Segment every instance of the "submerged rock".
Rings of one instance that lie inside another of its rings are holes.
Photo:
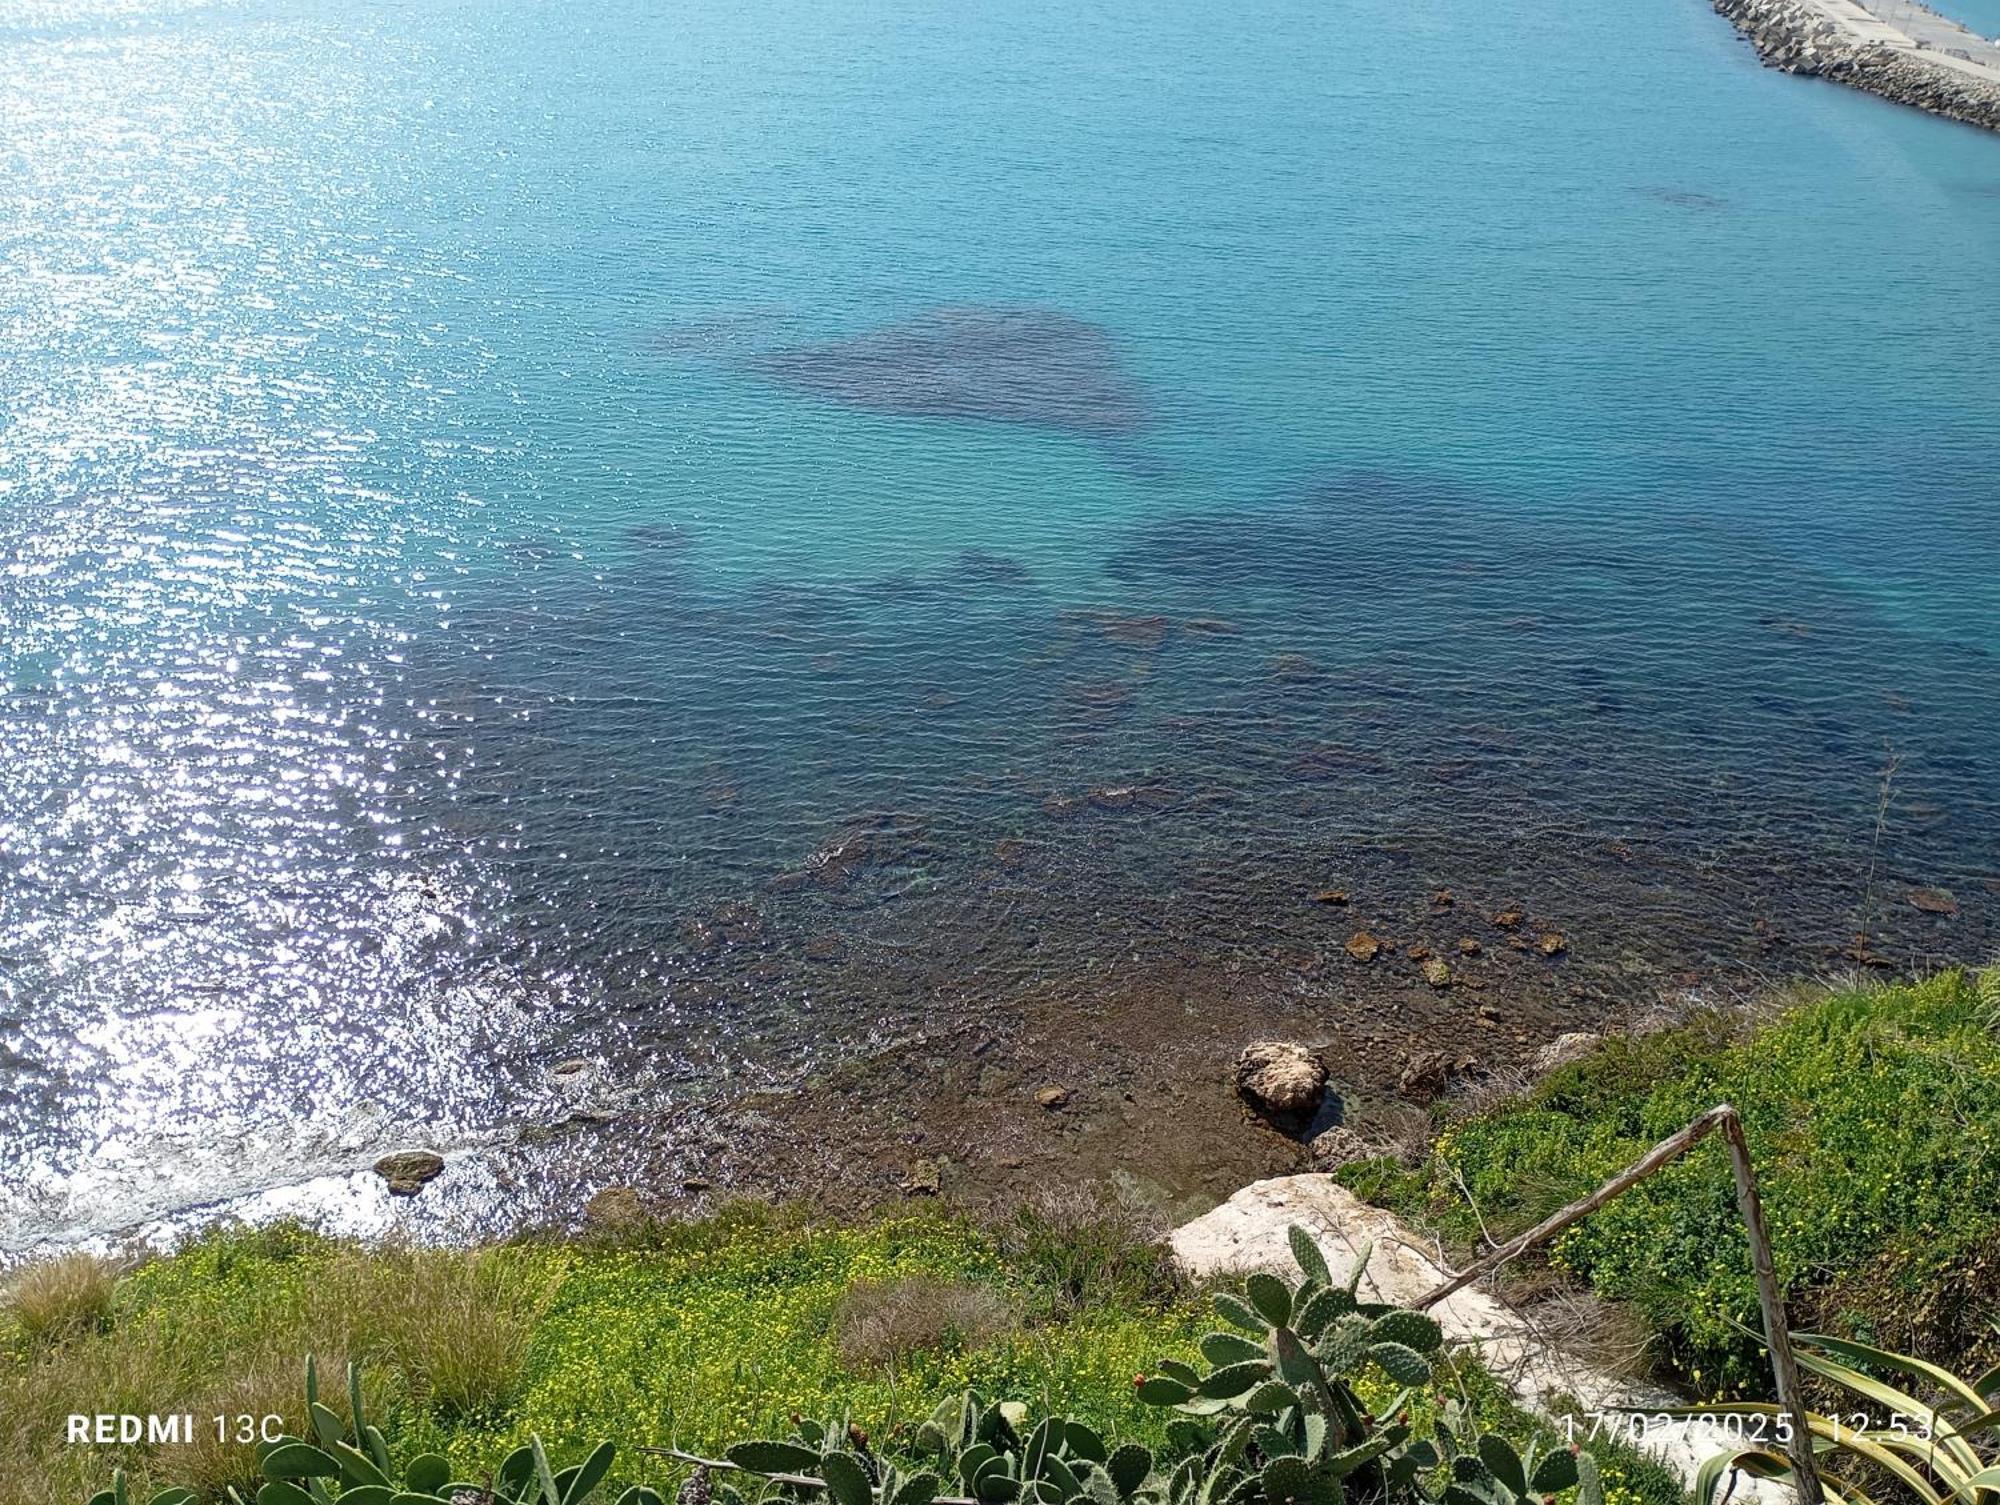
[[[1172,623],[1163,615],[1131,616],[1108,615],[1099,622],[1099,631],[1106,640],[1112,643],[1150,651],[1159,648],[1167,637]]]
[[[390,1194],[402,1196],[414,1196],[430,1181],[443,1172],[446,1163],[441,1156],[429,1150],[406,1150],[385,1155],[374,1163],[373,1170],[386,1181]]]
[[[1907,902],[1923,913],[1950,917],[1958,915],[1959,907],[1955,898],[1949,891],[1926,887],[1911,889]]]
[[[1381,944],[1376,937],[1364,930],[1356,933],[1347,940],[1344,946],[1346,953],[1357,962],[1365,964],[1373,961],[1381,949]]]
[[[1564,954],[1569,947],[1566,938],[1561,932],[1551,931],[1541,934],[1536,944],[1536,949],[1545,957],[1554,957]]]
[[[804,948],[804,955],[808,961],[824,963],[840,960],[847,954],[847,943],[840,934],[832,932],[820,932],[807,938]]]
[[[1347,891],[1340,889],[1327,889],[1316,892],[1313,896],[1313,901],[1320,904],[1338,907],[1346,907],[1350,901]]]
[[[1325,1094],[1328,1073],[1312,1051],[1295,1043],[1264,1041],[1245,1046],[1235,1066],[1236,1089],[1258,1109],[1277,1117],[1308,1117],[1317,1110]]]
[[[1444,988],[1450,986],[1453,979],[1449,966],[1441,959],[1433,957],[1422,961],[1422,973],[1427,983],[1436,988]]]

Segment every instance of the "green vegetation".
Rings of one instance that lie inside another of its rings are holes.
[[[553,1476],[584,1463],[607,1437],[618,1447],[599,1499],[642,1484],[670,1498],[688,1477],[686,1465],[641,1450],[667,1443],[711,1457],[747,1437],[796,1434],[800,1416],[851,1416],[882,1455],[909,1454],[940,1396],[974,1391],[1171,1459],[1177,1413],[1140,1397],[1133,1377],[1198,1362],[1207,1306],[1123,1220],[1073,1205],[1031,1211],[992,1231],[927,1212],[854,1226],[816,1226],[787,1211],[744,1205],[697,1223],[653,1225],[599,1241],[518,1243],[475,1251],[352,1247],[293,1226],[212,1232],[178,1254],[123,1272],[73,1270],[63,1283],[111,1292],[88,1320],[46,1323],[8,1295],[0,1313],[0,1503],[84,1502],[124,1468],[134,1503],[175,1484],[215,1501],[231,1486],[253,1499],[264,1479],[256,1444],[214,1435],[213,1417],[278,1414],[287,1433],[312,1440],[329,1421],[364,1454],[372,1447],[338,1381],[352,1360],[364,1375],[359,1404],[392,1460],[387,1476],[480,1480],[539,1433]],[[71,1413],[172,1411],[196,1417],[194,1437],[159,1444],[65,1446],[63,1421]],[[1679,1505],[1682,1496],[1665,1474],[1626,1455],[1603,1451],[1607,1505]],[[1525,1445],[1539,1434],[1486,1375],[1467,1365],[1451,1379],[1471,1413]],[[300,1380],[308,1353],[328,1380],[322,1416],[309,1410]]]
[[[1347,1284],[1335,1284],[1320,1250],[1301,1227],[1288,1232],[1301,1279],[1293,1283],[1261,1270],[1246,1277],[1242,1295],[1217,1291],[1213,1308],[1232,1330],[1208,1332],[1198,1343],[1204,1366],[1163,1358],[1158,1373],[1135,1378],[1137,1399],[1178,1413],[1168,1424],[1166,1467],[1149,1447],[1129,1442],[1114,1447],[1093,1428],[1052,1415],[1031,1426],[1026,1408],[988,1404],[974,1392],[941,1403],[908,1441],[908,1471],[877,1459],[846,1420],[801,1422],[789,1439],[745,1441],[730,1447],[723,1505],[741,1505],[735,1479],[809,1489],[837,1505],[925,1505],[950,1486],[984,1505],[1338,1505],[1347,1500],[1395,1505],[1556,1505],[1556,1495],[1575,1489],[1575,1505],[1605,1505],[1596,1458],[1559,1446],[1518,1449],[1500,1433],[1487,1430],[1465,1398],[1448,1392],[1450,1369],[1437,1322],[1422,1313],[1358,1299],[1364,1254]]]
[[[1592,1056],[1554,1073],[1526,1095],[1444,1128],[1429,1163],[1414,1173],[1382,1160],[1347,1168],[1343,1181],[1468,1248],[1484,1235],[1503,1240],[1594,1187],[1703,1110],[1727,1099],[1741,1110],[1758,1171],[1779,1267],[1797,1324],[1977,1371],[2000,1357],[1993,1323],[2000,1306],[2000,977],[1948,972],[1925,981],[1820,992],[1762,1019],[1707,1013],[1663,1034],[1607,1040]],[[1659,1334],[1665,1360],[1705,1393],[1761,1393],[1768,1380],[1750,1268],[1725,1156],[1711,1144],[1628,1194],[1555,1241],[1550,1259],[1610,1298],[1632,1302]]]

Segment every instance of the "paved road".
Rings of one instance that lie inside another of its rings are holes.
[[[2000,66],[2000,46],[1960,24],[1912,0],[1867,0],[1867,8],[1888,24],[1920,44],[1943,51],[1964,50],[1974,60]]]
[[[1841,23],[1855,38],[1925,55],[2000,84],[2000,44],[1980,36],[1954,21],[1911,0],[1812,0],[1821,9]]]

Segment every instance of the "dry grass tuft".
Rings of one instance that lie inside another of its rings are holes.
[[[353,1352],[370,1371],[400,1376],[409,1398],[453,1421],[495,1418],[505,1411],[517,1389],[530,1333],[554,1292],[555,1277],[497,1249],[472,1251],[408,1248],[371,1253],[345,1252],[321,1275],[308,1301],[304,1325],[316,1352]]]
[[[185,1393],[185,1363],[173,1345],[150,1330],[127,1333],[86,1332],[58,1346],[37,1348],[15,1365],[0,1367],[0,1505],[47,1505],[50,1500],[85,1499],[108,1482],[110,1459],[131,1468],[144,1466],[142,1450],[78,1448],[64,1444],[66,1416],[104,1412],[144,1414],[164,1410]]]
[[[89,1253],[76,1252],[24,1266],[5,1285],[4,1305],[28,1343],[35,1346],[58,1344],[74,1336],[104,1330],[110,1324],[113,1298],[121,1268],[114,1262]]]
[[[1644,1379],[1653,1369],[1655,1334],[1645,1320],[1627,1303],[1608,1301],[1586,1287],[1567,1282],[1553,1286],[1523,1311],[1523,1316],[1547,1342],[1599,1370],[1619,1378]]]
[[[836,1341],[844,1363],[863,1370],[892,1369],[910,1353],[935,1350],[953,1351],[980,1347],[1015,1326],[1015,1314],[1003,1297],[989,1287],[922,1274],[888,1281],[858,1282],[845,1293],[835,1314]]]
[[[253,1439],[241,1440],[233,1423],[218,1437],[213,1417],[261,1419],[273,1415],[283,1418],[283,1430],[294,1435],[310,1435],[305,1410],[302,1360],[292,1352],[275,1348],[246,1357],[221,1376],[211,1379],[191,1396],[186,1407],[197,1420],[191,1440],[164,1444],[154,1451],[150,1465],[151,1476],[193,1488],[202,1500],[223,1500],[232,1486],[246,1499],[252,1499],[263,1482]],[[344,1360],[328,1365],[322,1360],[323,1371],[338,1376],[344,1369]]]
[[[1144,1304],[1163,1300],[1186,1290],[1186,1281],[1165,1241],[1166,1224],[1157,1214],[1135,1206],[1107,1187],[1085,1185],[1044,1188],[996,1230],[996,1240],[1011,1269],[1048,1293],[1058,1308],[1080,1309],[1093,1305]]]

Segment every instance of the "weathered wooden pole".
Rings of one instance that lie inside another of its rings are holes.
[[[1707,1136],[1720,1128],[1729,1152],[1739,1208],[1746,1228],[1778,1400],[1792,1431],[1785,1443],[1801,1505],[1824,1505],[1824,1493],[1813,1456],[1811,1434],[1802,1397],[1800,1379],[1755,1178],[1739,1114],[1727,1102],[1705,1112],[1584,1197],[1575,1200],[1530,1229],[1492,1251],[1411,1303],[1417,1309],[1429,1308],[1535,1246],[1555,1236],[1685,1154]]]
[[[1779,1403],[1790,1420],[1791,1433],[1784,1446],[1792,1462],[1795,1486],[1802,1505],[1823,1505],[1824,1496],[1813,1453],[1813,1441],[1803,1400],[1799,1373],[1791,1343],[1782,1290],[1779,1286],[1755,1176],[1740,1118],[1731,1105],[1723,1105],[1722,1133],[1729,1149],[1740,1211],[1746,1227]]]

